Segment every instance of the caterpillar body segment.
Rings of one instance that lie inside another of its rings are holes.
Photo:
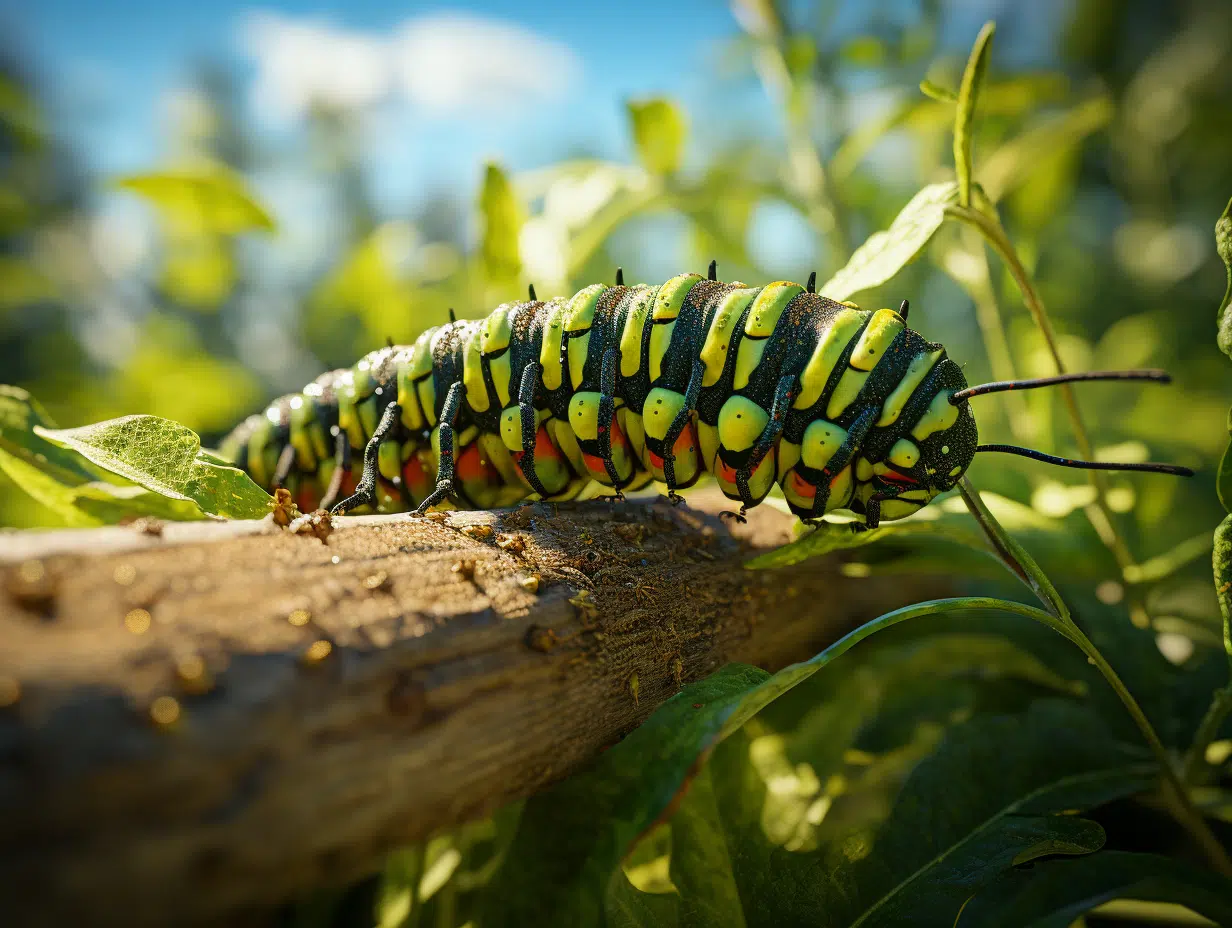
[[[301,394],[281,398],[234,430],[222,449],[266,488],[285,484],[304,510],[321,501],[343,511],[403,511],[443,503],[476,508],[507,506],[528,497],[556,500],[574,498],[593,480],[619,493],[658,481],[673,496],[708,472],[742,511],[761,502],[777,482],[793,513],[809,521],[840,508],[864,515],[867,525],[907,516],[956,483],[976,453],[977,432],[968,403],[950,398],[968,384],[942,347],[925,341],[895,310],[863,311],[782,280],[760,288],[717,280],[683,273],[659,287],[594,284],[569,297],[502,304],[485,319],[452,321],[424,332],[413,345],[385,347],[367,354],[352,369],[324,374]]]

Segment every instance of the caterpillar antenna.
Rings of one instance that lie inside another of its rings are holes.
[[[615,286],[623,286],[624,282],[623,267],[617,267],[615,277]]]
[[[1059,457],[1032,449],[1002,444],[977,445],[976,453],[993,452],[1008,453],[1030,458],[1055,465],[1081,469],[1148,472],[1188,477],[1194,476],[1194,471],[1185,466],[1151,462],[1139,463],[1127,463],[1092,461],[1086,461]]]
[[[899,314],[904,322],[907,320],[910,306],[909,300],[905,299],[900,303]]]
[[[816,272],[815,270],[809,273],[806,289],[808,293],[816,293]]]
[[[528,285],[528,290],[529,300],[532,302],[538,302],[537,297],[534,285],[532,283]]]
[[[708,270],[708,280],[713,281],[717,281],[717,260],[711,260]]]
[[[1155,369],[1142,370],[1100,371],[1072,373],[1040,378],[991,382],[968,387],[953,394],[950,399],[951,403],[956,404],[976,396],[1009,391],[1032,389],[1063,383],[1106,380],[1129,381],[1140,380],[1166,384],[1171,382],[1171,377],[1166,371]]]

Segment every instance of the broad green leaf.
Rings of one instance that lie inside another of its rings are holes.
[[[1217,313],[1218,332],[1217,339],[1219,349],[1232,358],[1232,200],[1230,200],[1215,227],[1216,250],[1225,265],[1228,282]]]
[[[919,191],[900,212],[888,229],[873,234],[852,256],[845,267],[820,289],[821,294],[839,302],[849,299],[852,295],[883,284],[918,256],[944,221],[946,207],[956,202],[958,185],[948,182],[928,186]]]
[[[649,830],[673,803],[716,745],[774,700],[876,632],[914,618],[940,614],[973,616],[1001,610],[1033,619],[1059,631],[1059,622],[1040,610],[1004,600],[972,597],[922,603],[892,612],[858,628],[815,657],[771,676],[755,668],[733,664],[686,688],[658,708],[651,718],[608,752],[590,769],[528,800],[517,837],[494,884],[494,894],[483,925],[575,925],[596,923],[608,878],[635,839]]]
[[[876,529],[856,532],[849,523],[822,522],[815,529],[788,544],[750,560],[746,565],[753,570],[793,565],[807,559],[841,550],[861,547],[881,540],[924,536],[944,539],[981,552],[989,552],[985,537],[958,499],[937,502],[906,519],[884,523]],[[1064,547],[1066,529],[1062,523],[1043,516],[1031,508],[996,494],[982,492],[981,496],[1003,524],[1014,532],[1047,536],[1051,543]]]
[[[702,808],[690,792],[671,821],[673,853],[681,840],[721,844],[730,854],[732,876],[748,925],[889,926],[950,926],[969,896],[1010,869],[1046,855],[1091,853],[1103,846],[1104,836],[1099,824],[1070,814],[1149,788],[1154,783],[1155,765],[1109,736],[1100,718],[1083,707],[1045,700],[1018,716],[982,716],[952,728],[934,750],[915,766],[878,821],[861,821],[810,851],[790,851],[769,841],[763,823],[769,785],[750,775],[750,743],[740,734],[717,749],[708,767],[715,797],[714,811],[694,837],[686,831],[698,827],[699,816],[682,814]],[[681,892],[681,911],[696,903],[686,892],[685,859],[679,867],[673,859],[673,881]],[[843,815],[847,792],[835,792],[823,818]],[[997,776],[971,777],[979,770],[997,771]]]
[[[965,69],[958,93],[953,146],[958,188],[958,201],[960,206],[967,207],[971,206],[973,165],[972,160],[972,122],[989,56],[992,39],[995,33],[995,23],[990,21],[983,26],[977,37]]]
[[[628,101],[627,107],[633,135],[641,161],[649,172],[662,175],[675,173],[680,167],[687,130],[685,115],[674,102],[663,97]]]
[[[1009,871],[974,897],[961,912],[956,928],[979,928],[1005,925],[1006,913],[1013,912],[1014,924],[1026,928],[1066,928],[1101,903],[1119,899],[1174,903],[1184,906],[1222,925],[1232,925],[1232,881],[1190,863],[1160,855],[1109,850],[1082,857],[1037,862],[1032,868]]]
[[[243,471],[209,462],[200,456],[200,438],[188,428],[172,421],[151,416],[128,416],[75,429],[53,430],[35,426],[36,433],[56,444],[76,451],[98,466],[169,498],[194,502],[207,514],[236,518],[261,518],[268,510],[269,497]]]
[[[488,278],[494,281],[508,281],[517,277],[521,269],[519,239],[524,219],[524,211],[506,174],[499,165],[489,162],[485,168],[485,175],[479,201],[482,225],[481,255]]]
[[[671,879],[680,894],[681,928],[746,928],[747,923],[742,908],[739,887],[736,882],[734,856],[739,854],[741,848],[729,846],[718,808],[708,764],[693,781],[683,801],[672,817]]]
[[[594,924],[601,924],[608,928],[673,928],[690,923],[680,919],[679,900],[675,894],[665,893],[661,894],[643,892],[634,887],[619,866],[612,874],[603,902],[603,920]]]
[[[274,231],[275,222],[249,190],[242,177],[220,164],[195,170],[173,171],[127,176],[115,180],[116,186],[136,193],[151,201],[160,211],[172,228],[180,232],[207,233],[229,235],[252,231]]]
[[[770,679],[765,671],[735,663],[686,688],[659,707],[651,718],[604,755],[592,770],[577,774],[527,801],[517,836],[493,887],[490,906],[482,921],[486,928],[502,925],[598,925],[603,893],[629,845],[655,822],[695,770],[701,756],[721,737],[725,727],[748,693]]]

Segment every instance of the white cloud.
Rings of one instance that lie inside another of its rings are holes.
[[[387,98],[400,99],[428,111],[445,114],[488,111],[558,96],[574,83],[582,68],[572,49],[509,22],[462,13],[440,13],[408,18],[387,34],[347,30],[325,20],[300,18],[262,10],[244,16],[243,44],[257,65],[256,102],[268,115],[301,116],[313,103],[348,109],[367,109]]]

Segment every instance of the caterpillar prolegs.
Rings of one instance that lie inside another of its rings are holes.
[[[1121,465],[1075,461],[1004,445],[979,446],[969,398],[989,392],[1036,387],[1063,380],[1110,379],[1168,380],[1158,371],[1103,372],[968,387],[959,365],[907,325],[908,305],[871,312],[818,295],[813,287],[778,280],[763,287],[717,281],[713,261],[708,278],[684,273],[659,286],[626,286],[618,270],[615,286],[590,285],[570,297],[539,301],[532,287],[527,301],[502,304],[483,320],[454,321],[425,331],[411,346],[390,346],[369,353],[352,369],[327,372],[298,394],[282,397],[227,436],[221,450],[267,489],[285,485],[301,509],[404,511],[448,502],[473,509],[506,506],[529,497],[559,501],[577,496],[594,480],[619,494],[658,481],[672,497],[708,472],[743,511],[762,502],[777,482],[792,512],[809,522],[840,508],[863,516],[866,527],[913,513],[956,484],[979,451],[1010,451],[1068,466],[1188,473],[1184,468],[1159,464]]]

